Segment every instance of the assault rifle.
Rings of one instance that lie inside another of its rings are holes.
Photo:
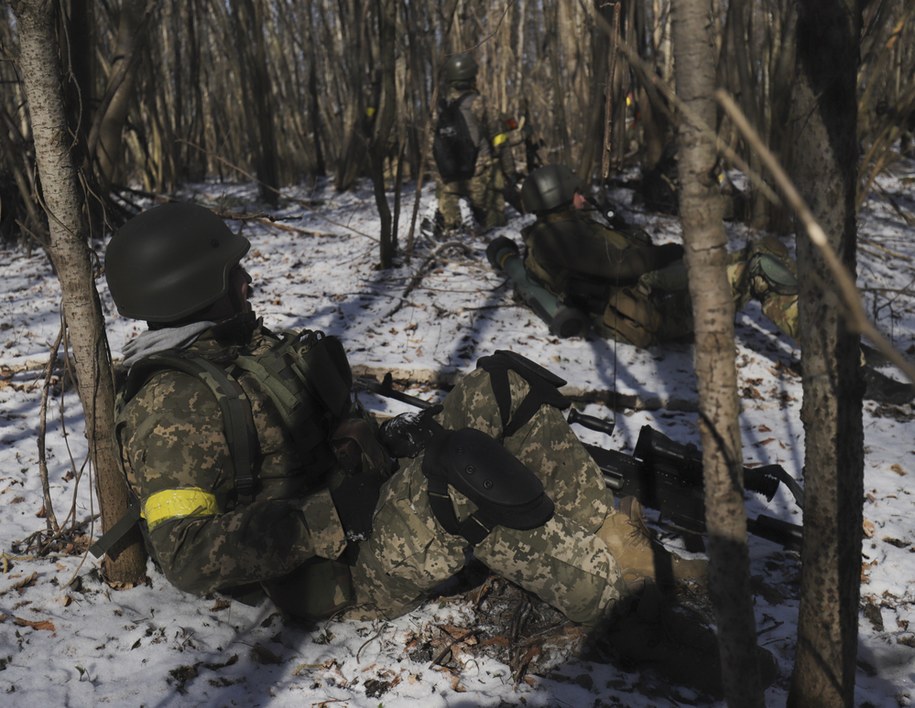
[[[582,444],[602,471],[607,486],[619,496],[634,496],[645,506],[659,511],[662,525],[682,534],[693,547],[701,546],[700,535],[706,532],[702,463],[701,452],[695,446],[678,443],[647,425],[642,427],[633,455],[587,443]],[[799,508],[803,508],[803,488],[779,465],[774,464],[753,468],[743,468],[744,489],[763,495],[770,502],[782,483],[788,488]],[[802,526],[761,513],[754,518],[748,517],[747,532],[795,551],[801,550]],[[431,403],[393,388],[392,376],[387,373],[381,382],[369,377],[359,377],[353,382],[357,388],[423,409],[433,407]],[[570,409],[566,420],[571,424],[576,424],[611,436],[614,429],[614,423]]]

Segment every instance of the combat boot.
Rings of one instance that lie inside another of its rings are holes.
[[[623,579],[630,592],[639,594],[647,585],[656,584],[662,587],[669,587],[678,582],[693,582],[704,584],[707,572],[707,560],[687,560],[670,553],[656,540],[644,520],[641,504],[633,497],[625,497],[620,502],[620,511],[612,511],[596,534],[607,545],[620,567]]]

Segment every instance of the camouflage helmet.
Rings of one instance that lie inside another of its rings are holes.
[[[459,54],[448,57],[444,66],[444,78],[449,83],[465,83],[473,81],[477,75],[478,67],[477,62],[471,54]]]
[[[535,214],[552,210],[565,205],[571,202],[576,192],[580,191],[580,181],[573,171],[564,165],[548,165],[539,168],[530,173],[524,181],[521,191],[522,204],[527,212]]]
[[[115,233],[107,247],[105,257],[106,278],[116,306],[122,316],[157,323],[178,322],[214,303],[228,291],[228,273],[235,267],[249,250],[250,242],[244,237],[233,233],[218,216],[204,207],[187,203],[171,203],[155,207],[132,218]]]

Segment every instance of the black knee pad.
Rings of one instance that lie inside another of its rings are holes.
[[[448,431],[439,436],[426,448],[422,468],[428,480],[428,491],[431,509],[447,532],[465,537],[473,545],[479,543],[497,525],[523,530],[539,527],[552,517],[555,505],[544,490],[541,480],[527,467],[493,438],[476,429],[466,428],[456,431]],[[477,510],[462,522],[458,522],[448,491],[449,484],[477,505]]]

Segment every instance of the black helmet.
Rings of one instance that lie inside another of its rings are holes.
[[[229,271],[237,265],[249,249],[250,243],[244,236],[233,234],[220,218],[204,207],[187,203],[170,203],[155,207],[131,219],[114,234],[106,250],[105,261],[107,282],[118,311],[125,317],[159,323],[179,321],[217,301],[227,291]]]
[[[475,79],[478,69],[477,62],[471,54],[458,54],[452,56],[447,59],[444,67],[444,76],[446,81],[450,83],[468,83]]]
[[[522,204],[527,212],[535,214],[552,210],[571,202],[576,192],[580,190],[580,181],[573,171],[563,165],[548,165],[539,168],[530,173],[524,181],[521,191]]]

